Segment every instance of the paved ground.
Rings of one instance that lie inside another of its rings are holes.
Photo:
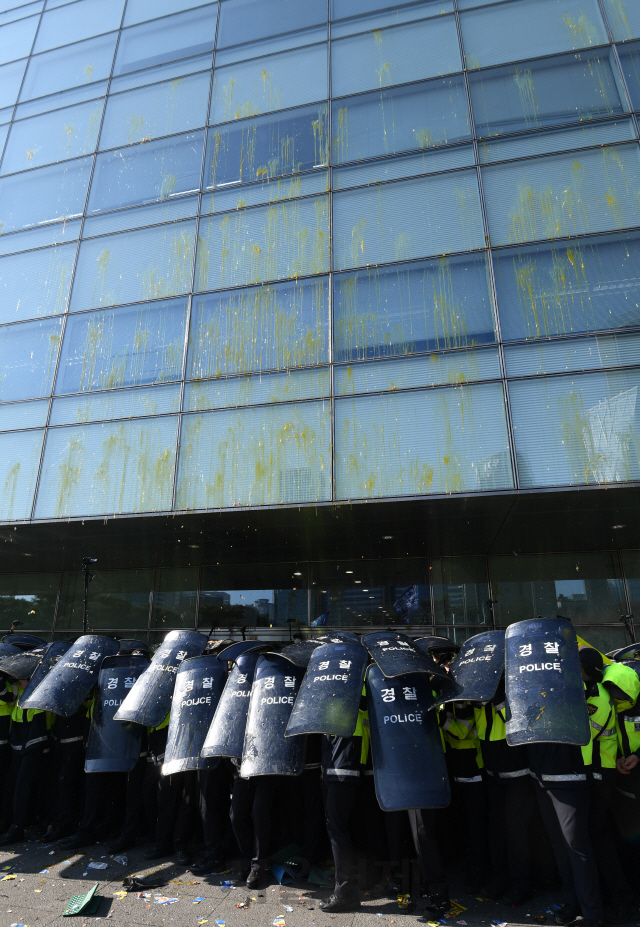
[[[328,897],[329,891],[307,884],[280,886],[274,882],[261,892],[250,892],[239,883],[232,889],[222,886],[222,881],[233,878],[234,873],[196,878],[188,870],[167,860],[149,867],[141,858],[142,850],[127,851],[128,865],[123,867],[109,856],[104,846],[97,844],[85,853],[64,854],[57,845],[49,846],[27,841],[16,846],[14,851],[0,851],[0,877],[10,875],[0,882],[0,927],[16,925],[70,927],[94,927],[96,920],[105,921],[113,927],[183,927],[200,927],[272,927],[276,918],[283,917],[286,927],[413,927],[426,924],[432,917],[420,902],[414,912],[399,911],[396,899],[369,894],[363,897],[363,907],[358,913],[344,915],[325,915],[318,907],[318,900]],[[511,925],[530,925],[539,923],[536,917],[544,908],[559,901],[558,895],[541,895],[520,909],[512,909],[456,891],[454,883],[453,896],[468,909],[450,918],[446,923],[454,927],[466,923],[467,927],[489,927],[495,921]],[[96,915],[62,919],[61,914],[70,897],[87,891],[97,880],[102,901]],[[145,874],[159,871],[166,875],[167,885],[149,892],[148,898],[139,898],[135,892],[121,896],[123,877],[134,874]],[[102,871],[86,869],[90,861],[108,863],[107,869]],[[156,904],[156,896],[176,898],[176,903]],[[547,915],[545,924],[553,925],[553,918]],[[640,911],[633,924],[640,926]]]

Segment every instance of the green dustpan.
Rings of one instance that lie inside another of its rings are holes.
[[[71,916],[81,914],[91,914],[95,912],[99,906],[101,899],[100,897],[94,897],[98,887],[99,883],[95,883],[93,887],[85,894],[76,895],[71,897],[66,906],[62,916]]]

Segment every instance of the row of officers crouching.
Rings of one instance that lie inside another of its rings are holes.
[[[401,859],[417,858],[427,910],[440,917],[449,910],[449,874],[461,866],[465,890],[518,907],[542,888],[561,888],[562,902],[554,920],[572,927],[623,923],[638,918],[636,888],[640,871],[640,668],[635,644],[607,658],[578,638],[568,620],[540,617],[474,636],[460,648],[445,638],[412,639],[394,631],[358,636],[341,630],[293,643],[211,641],[194,631],[171,631],[152,657],[143,643],[87,634],[74,641],[48,644],[26,635],[8,635],[0,645],[0,723],[1,847],[21,842],[29,825],[47,844],[56,841],[71,851],[111,837],[110,852],[117,853],[142,842],[152,842],[147,861],[172,856],[196,874],[222,872],[230,858],[242,859],[240,876],[252,889],[263,886],[274,849],[296,844],[302,876],[332,854],[335,871],[333,893],[321,906],[328,912],[355,911],[369,869],[382,860],[386,888],[396,887]],[[190,848],[198,841],[205,848],[194,866]]]

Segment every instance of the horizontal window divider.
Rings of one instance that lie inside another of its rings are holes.
[[[424,172],[412,174],[401,177],[390,178],[387,180],[377,180],[337,189],[332,189],[332,193],[334,197],[354,190],[367,189],[372,189],[396,183],[401,183],[408,180],[427,179],[462,172],[462,171],[475,172],[480,165],[474,162],[468,165],[449,168],[435,172]],[[437,149],[424,149],[425,152]],[[368,162],[363,162],[362,166],[365,167]]]
[[[599,367],[590,367],[571,370],[543,372],[534,374],[528,374],[508,375],[506,378],[507,383],[528,380],[528,381],[563,377],[576,377],[586,375],[592,373],[609,373],[619,371],[636,371],[640,372],[640,363],[635,365],[610,365]],[[514,423],[514,430],[517,426]]]
[[[130,233],[163,226],[170,226],[178,223],[192,221],[199,217],[195,212],[194,215],[175,218],[160,222],[155,222],[139,226],[135,225],[131,227],[98,233],[91,235],[84,235],[79,241],[93,241],[100,238],[105,238],[120,234]],[[166,204],[173,201],[165,200],[155,202],[140,204],[142,206],[152,206]],[[87,219],[96,218],[102,218],[102,213],[97,213],[86,217]],[[163,297],[166,299],[175,297]],[[146,302],[153,300],[144,300]]]
[[[332,269],[333,277],[344,274],[350,274],[379,268],[384,269],[396,267],[398,265],[407,265],[414,264],[425,261],[465,256],[474,257],[481,254],[488,254],[489,250],[493,250],[488,246],[471,250],[446,252],[446,253],[427,254],[399,262],[396,261],[365,264],[353,267],[341,269]],[[476,166],[472,166],[466,170],[476,171]]]
[[[139,415],[119,416],[93,419],[81,422],[71,422],[60,424],[53,424],[49,422],[46,427],[47,430],[57,430],[67,428],[74,428],[91,426],[109,423],[142,420],[154,421],[161,418],[173,417],[177,418],[181,413],[177,410],[170,412],[140,413]]]
[[[183,61],[188,61],[193,58],[203,57],[205,55],[210,55],[213,59],[213,51],[188,55],[182,58],[172,59],[166,62],[162,62],[156,65],[138,68],[118,74],[112,74],[109,79],[111,84],[120,77],[128,77],[137,74],[141,74],[154,69],[154,67],[162,67]],[[213,65],[211,64],[206,68],[201,68],[192,73],[199,73],[202,71],[210,71]],[[115,90],[114,95],[128,91],[121,91]],[[138,87],[128,88],[128,90],[138,89]],[[147,86],[147,83],[139,85],[140,87]],[[164,81],[160,80],[152,83],[160,83]],[[133,27],[124,27],[126,29]],[[142,25],[141,23],[134,25]]]
[[[187,12],[206,9],[208,7],[214,7],[218,5],[219,0],[212,0],[212,2],[207,3],[197,6],[179,10],[175,12],[166,14],[162,16],[152,18],[148,20],[144,20],[140,22],[121,26],[121,32],[123,33],[129,30],[148,24],[152,22],[155,23],[172,19]],[[119,76],[115,74],[111,76]]]
[[[185,378],[185,386],[190,385],[204,385],[232,380],[252,378],[259,379],[266,376],[281,375],[289,375],[301,372],[307,373],[322,370],[329,370],[332,364],[327,360],[315,365],[306,365],[298,367],[284,368],[269,368],[258,371],[253,370],[242,372],[223,374],[217,376],[198,378],[193,377],[189,378]]]
[[[328,392],[325,396],[316,396],[297,399],[272,400],[243,404],[234,404],[209,408],[205,408],[198,410],[189,410],[183,409],[179,414],[184,417],[212,413],[219,413],[231,410],[272,407],[304,403],[306,404],[310,403],[329,402],[331,397]],[[174,415],[179,413],[163,413]]]
[[[231,208],[214,212],[200,213],[200,219],[206,219],[227,216],[231,214],[245,213],[251,210],[258,209],[263,209],[266,207],[277,207],[288,203],[299,202],[303,200],[329,196],[330,190],[323,190],[319,192],[306,193],[293,197],[284,198],[274,201],[267,201],[263,203],[250,204],[245,206]]]
[[[54,401],[58,399],[87,399],[91,397],[98,396],[106,397],[115,393],[127,392],[133,390],[137,390],[160,389],[164,387],[179,386],[182,381],[179,379],[159,382],[158,381],[144,384],[134,384],[127,386],[119,386],[101,390],[94,390],[82,392],[70,393],[51,394],[51,397]]]
[[[68,109],[97,101],[101,99],[107,99],[106,90],[103,94],[73,103],[66,104],[62,106],[25,116],[21,116],[15,117],[11,120],[12,124],[21,123],[30,120],[60,112]],[[65,163],[62,161],[54,161],[47,164],[39,165],[39,167],[49,166],[49,164]],[[92,154],[92,152],[87,152],[87,154]],[[38,168],[29,168],[29,170],[34,169]],[[1,175],[5,177],[10,175]],[[23,104],[16,104],[19,106]]]
[[[356,21],[363,15],[373,15],[365,13],[363,14],[358,14],[350,17],[336,18],[330,17],[330,23],[343,23],[351,21]],[[410,9],[411,7],[420,5],[425,0],[411,0],[411,2],[399,3],[397,5],[393,4],[393,9]],[[384,12],[384,9],[377,11],[373,11],[373,13],[378,12]]]
[[[140,146],[153,144],[159,142],[190,135],[195,135],[206,130],[207,126],[204,122],[202,125],[191,128],[185,131],[178,132],[146,139],[130,143],[126,145],[120,145],[109,148],[98,148],[95,153],[98,155],[121,151],[128,151]],[[187,195],[181,191],[175,198],[177,198]],[[87,213],[87,218],[97,214],[95,213]],[[195,189],[192,193],[197,193],[199,189]]]
[[[620,147],[625,145],[629,146],[633,145],[638,146],[639,142],[637,137],[631,139],[608,142],[558,150],[527,155],[511,158],[507,158],[486,163],[482,162],[478,165],[482,170],[508,164],[527,162],[548,158],[571,155],[576,153]]]
[[[567,235],[556,238],[547,238],[533,239],[520,242],[501,244],[489,244],[490,251],[502,251],[519,248],[521,249],[541,244],[551,244],[576,241],[598,237],[602,237],[618,235],[622,235],[628,232],[633,232],[640,231],[640,225],[636,226],[630,226],[617,229],[613,229],[581,233],[578,235]]]
[[[35,57],[38,55],[46,54],[55,51],[68,47],[74,44],[79,44],[80,42],[84,42],[103,37],[103,36],[112,34],[118,31],[116,28],[105,32],[91,35],[75,43],[71,43],[53,46],[38,52],[33,53],[31,57]],[[81,0],[76,0],[76,2],[81,2]],[[52,9],[58,9],[57,7]]]
[[[343,36],[330,39],[332,43],[337,43],[351,39],[363,35],[376,32],[385,32],[434,20],[441,21],[455,17],[455,10],[444,13],[437,13],[407,22],[395,23],[379,27],[371,26],[365,29]],[[375,15],[376,12],[383,14],[389,10],[383,10],[374,11],[370,14],[362,14],[365,15]]]
[[[104,33],[102,33],[97,36],[92,36],[69,43],[67,45],[57,47],[71,48],[96,38],[106,35],[114,35],[118,33],[119,29],[114,29]],[[47,49],[39,52],[32,52],[28,57],[34,59],[57,49]],[[31,98],[28,99],[18,100],[17,103],[30,102]],[[76,85],[79,86],[86,86],[89,84]],[[64,89],[76,89],[72,87]],[[34,99],[38,99],[41,97],[33,98]],[[108,78],[104,78],[104,80],[108,80]],[[41,95],[45,97],[49,95]]]
[[[490,377],[488,378],[480,378],[476,380],[465,380],[458,382],[453,382],[433,383],[415,386],[397,387],[392,389],[388,388],[384,388],[362,392],[339,393],[334,391],[334,399],[337,404],[340,401],[356,398],[364,398],[372,396],[391,395],[395,395],[425,391],[433,391],[449,389],[460,389],[469,386],[475,386],[479,384],[498,383],[500,384],[504,382],[502,378],[498,377]]]
[[[213,295],[221,293],[228,293],[234,291],[269,286],[274,286],[278,284],[303,282],[318,280],[322,278],[328,278],[331,272],[327,270],[315,274],[271,279],[240,285],[228,286],[213,290],[192,291],[193,298],[206,295]]]
[[[208,73],[212,70],[211,66],[176,77],[166,77],[152,82],[140,84],[139,86],[127,88],[123,90],[115,90],[109,93],[107,99],[120,96],[127,93],[131,93],[137,90],[142,90],[149,87],[156,87],[163,83],[170,83],[175,80],[181,80],[201,74]]]
[[[566,49],[565,51],[560,51],[534,56],[524,59],[516,59],[498,63],[487,65],[483,67],[469,68],[465,62],[464,71],[470,75],[476,75],[480,73],[501,68],[507,68],[514,65],[525,65],[531,62],[549,60],[562,56],[575,55],[597,51],[610,49],[613,43],[606,42],[599,44],[595,44],[582,47]],[[462,16],[467,12],[481,8],[477,7],[470,10],[459,11],[459,15]],[[491,4],[486,6],[503,6],[504,1],[501,3]],[[482,9],[488,8],[484,5]]]
[[[58,161],[36,166],[19,171],[2,174],[0,179],[17,177],[21,175],[30,175],[39,170],[58,165],[70,165],[78,161],[85,159],[92,159],[95,155],[95,150],[90,152],[72,157],[63,161]],[[39,228],[55,224],[61,220],[57,219],[48,221],[28,228]],[[79,213],[67,218],[67,222],[71,219],[80,218],[84,213]],[[21,231],[17,229],[13,231]]]
[[[581,340],[600,337],[610,337],[611,335],[640,334],[640,325],[627,328],[616,328],[578,332],[572,332],[564,334],[552,335],[541,338],[531,339],[520,339],[505,341],[501,342],[505,348],[524,345],[533,346],[540,346],[553,343],[575,340]]]
[[[324,26],[328,28],[329,20],[327,17],[325,20],[296,29],[275,33],[271,33],[249,41],[220,46],[216,45],[215,52],[222,51],[228,52],[236,49],[240,49],[253,43],[264,42],[274,39],[283,38],[307,31],[311,29],[318,29]],[[281,50],[286,51],[305,46],[292,46],[294,47]],[[230,64],[235,64],[241,61],[252,60],[250,59],[240,59]],[[306,44],[323,44],[320,42],[315,42]],[[280,52],[271,52],[267,54],[276,54]],[[254,57],[263,57],[263,55],[258,55]],[[223,65],[220,67],[225,67],[228,65]]]
[[[320,41],[309,42],[301,45],[270,52],[260,54],[225,64],[217,65],[214,64],[214,80],[215,78],[215,71],[240,65],[251,61],[269,58],[288,52],[301,50],[316,47],[322,45],[328,45],[328,38]],[[222,51],[226,51],[226,48],[222,49],[215,49],[215,52]]]
[[[470,345],[463,345],[459,347],[437,349],[430,351],[419,351],[408,353],[383,355],[379,357],[367,358],[359,358],[352,360],[334,360],[333,365],[336,369],[370,364],[375,363],[384,363],[415,358],[426,358],[436,356],[454,356],[464,352],[471,352],[485,350],[497,350],[500,344],[497,340],[494,342],[487,342],[482,344]]]
[[[331,163],[330,167],[334,170],[350,169],[387,162],[392,163],[408,156],[421,154],[427,155],[433,152],[441,152],[471,146],[474,140],[473,135],[453,141],[422,148],[416,148],[403,150],[396,153],[379,155],[368,159],[347,162]],[[467,167],[469,168],[475,166],[475,162]],[[418,176],[411,173],[408,177]],[[333,192],[342,192],[342,188]],[[448,171],[440,171],[436,173],[445,173]],[[376,181],[371,184],[386,181]]]
[[[633,111],[625,111],[618,114],[599,116],[592,119],[561,123],[529,128],[507,133],[484,136],[477,135],[475,138],[478,143],[487,145],[495,142],[508,141],[519,138],[524,139],[534,137],[540,137],[558,131],[564,131],[582,128],[588,128],[614,122],[632,119]],[[607,146],[609,143],[600,143],[600,145],[588,147],[598,147]],[[481,166],[486,166],[487,162],[481,162]],[[563,153],[569,149],[561,149]],[[548,155],[554,152],[547,152]]]
[[[238,191],[252,189],[258,189],[265,185],[276,182],[286,182],[300,178],[317,177],[322,171],[329,171],[332,165],[327,163],[304,170],[285,174],[275,175],[262,179],[246,181],[232,181],[217,187],[208,186],[202,188],[202,195],[212,195],[234,191]],[[213,215],[213,213],[201,212],[201,216]]]
[[[208,129],[242,124],[250,120],[263,119],[266,117],[283,114],[308,107],[324,105],[329,106],[331,102],[330,98],[326,97],[318,100],[308,102],[280,108],[261,113],[245,116],[235,119],[212,123],[207,123]],[[216,70],[214,67],[214,76]]]

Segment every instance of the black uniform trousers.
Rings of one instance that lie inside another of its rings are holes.
[[[207,860],[214,862],[223,862],[225,855],[225,848],[229,821],[231,781],[227,763],[223,760],[216,768],[199,770],[197,774],[198,786],[199,808],[202,823],[205,848],[204,854]]]
[[[324,780],[325,804],[325,821],[331,845],[335,868],[335,881],[334,894],[342,901],[349,901],[357,896],[358,884],[352,873],[353,853],[350,824],[358,802],[358,795],[361,783],[359,778],[354,777],[353,781]]]
[[[78,822],[78,812],[83,787],[85,751],[82,741],[78,741],[67,744],[56,743],[53,750],[56,781],[56,800],[53,827],[63,835],[67,835],[73,833]]]
[[[103,772],[98,772],[85,775],[84,810],[78,829],[78,836],[90,840],[106,837],[112,830],[118,819],[122,795],[125,784],[125,773]]]
[[[273,810],[281,777],[277,776],[259,776],[244,780],[238,775],[234,780],[231,804],[231,820],[233,829],[242,857],[246,860],[251,859],[253,869],[263,865],[269,854],[272,828]]]
[[[145,781],[148,766],[147,755],[145,754],[139,758],[134,767],[127,775],[125,813],[120,839],[135,844],[138,839],[152,838],[149,832],[154,829],[156,813],[156,806],[154,801],[153,808],[153,815],[150,819],[153,824],[149,825],[145,811],[146,806],[145,799]],[[152,776],[152,787],[157,789],[157,781]],[[147,822],[147,828],[144,827],[143,822]]]
[[[616,774],[614,770],[610,770],[611,778],[607,776],[607,770],[604,770],[603,779],[595,779],[591,785],[589,829],[597,866],[612,904],[625,907],[633,902],[633,892],[626,879],[618,853],[615,835],[612,825],[612,812],[610,806],[612,795],[615,785],[611,780]]]
[[[438,842],[438,830],[442,822],[442,813],[436,809],[415,809],[408,811],[409,818],[420,863],[421,877],[426,884],[430,895],[442,895],[446,890],[446,879]]]
[[[542,817],[549,836],[560,875],[565,903],[579,904],[586,919],[603,920],[603,910],[599,887],[598,871],[589,833],[589,819],[590,789],[588,785],[569,788],[544,788],[537,783],[536,793]]]
[[[10,822],[12,826],[24,829],[27,823],[33,793],[43,760],[45,744],[41,742],[26,752],[12,751],[8,780],[5,785],[5,790],[3,802],[3,819]]]
[[[529,775],[500,778],[497,774],[493,775],[486,775],[486,783],[489,805],[488,837],[493,879],[508,879],[516,887],[525,891],[530,888],[531,878],[530,827],[534,809],[534,787]]]
[[[160,774],[161,767],[154,767],[158,774],[157,783],[157,813],[155,845],[159,848],[183,848],[187,846],[193,830],[193,823],[198,801],[198,796],[196,771],[188,771],[166,776]]]

